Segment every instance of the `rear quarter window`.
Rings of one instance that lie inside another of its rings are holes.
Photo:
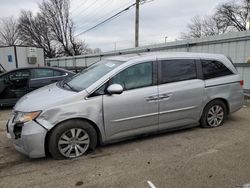
[[[62,76],[66,74],[66,73],[60,71],[54,70],[54,76]]]
[[[53,77],[54,75],[54,74],[53,70],[49,69],[32,69],[32,78],[36,79],[39,78],[44,78]]]
[[[202,70],[204,78],[205,79],[210,79],[225,76],[232,75],[233,73],[230,69],[226,67],[223,63],[215,60],[202,60]]]

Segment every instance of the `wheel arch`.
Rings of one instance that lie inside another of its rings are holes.
[[[205,108],[206,108],[207,104],[208,105],[212,102],[218,100],[222,101],[226,106],[227,114],[228,116],[230,113],[230,108],[228,100],[224,98],[218,97],[219,98],[214,98],[208,101],[203,107],[200,115],[200,120],[201,118],[203,113]]]
[[[44,145],[46,156],[49,155],[50,155],[48,148],[49,139],[51,134],[54,129],[62,123],[69,121],[76,120],[84,121],[87,122],[93,126],[97,134],[97,143],[98,145],[102,143],[102,141],[103,141],[101,132],[98,126],[92,121],[88,119],[84,118],[69,118],[71,119],[67,119],[62,121],[58,123],[52,128],[48,131],[45,137]]]

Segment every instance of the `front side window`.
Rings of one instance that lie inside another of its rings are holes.
[[[113,70],[125,62],[121,61],[117,61],[103,60],[99,62],[82,71],[82,72],[71,78],[70,78],[66,81],[65,82],[68,86],[72,88],[76,91],[81,91],[92,85],[94,83]]]
[[[135,65],[134,65],[124,70],[115,76],[111,79],[111,84],[119,84],[123,86],[124,90],[128,90],[145,87],[153,85],[153,63],[151,62],[145,62],[147,63],[143,63]]]
[[[161,68],[161,82],[162,84],[175,82],[189,80],[198,78],[197,77],[197,73],[196,68],[195,61],[190,59],[178,59],[174,60],[166,60],[162,61]]]
[[[9,79],[10,81],[14,81],[19,80],[17,81],[24,80],[28,80],[30,76],[30,72],[27,70],[18,70],[20,71],[11,72],[9,75]]]
[[[54,75],[54,74],[53,70],[47,69],[32,69],[32,78],[36,79],[39,78],[53,77]]]
[[[231,70],[230,70],[222,63],[218,61],[214,60],[202,60],[202,72],[203,70],[204,79],[210,79],[218,77],[225,76],[233,74]]]
[[[30,74],[29,70],[19,70],[17,71],[16,71],[9,73],[6,80],[6,84],[11,86],[9,87],[12,89],[18,89],[27,87],[29,79],[30,79]]]

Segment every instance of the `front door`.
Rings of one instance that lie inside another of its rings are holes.
[[[11,105],[15,104],[18,99],[25,95],[28,91],[28,85],[30,77],[30,71],[25,69],[20,69],[22,70],[13,71],[5,75],[1,78],[1,89],[0,98],[1,102],[0,103],[3,105]]]
[[[204,93],[204,80],[200,79],[197,73],[198,71],[195,60],[189,59],[177,59],[171,60],[162,61],[160,65],[161,74],[160,78],[159,93],[159,129],[161,130],[169,128],[173,128],[198,123],[200,115]]]
[[[104,120],[105,126],[106,136],[108,140],[119,139],[125,137],[156,131],[157,131],[158,127],[158,89],[156,85],[156,80],[154,80],[154,73],[155,67],[153,62],[146,62],[144,63],[137,64],[125,69],[119,73],[111,79],[109,84],[119,84],[123,86],[124,90],[122,94],[118,95],[104,95],[103,100]]]

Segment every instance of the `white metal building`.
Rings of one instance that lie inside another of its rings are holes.
[[[25,67],[44,66],[44,52],[43,48],[32,47],[24,46],[2,46],[4,47],[0,47],[0,71],[9,71],[18,68]]]

